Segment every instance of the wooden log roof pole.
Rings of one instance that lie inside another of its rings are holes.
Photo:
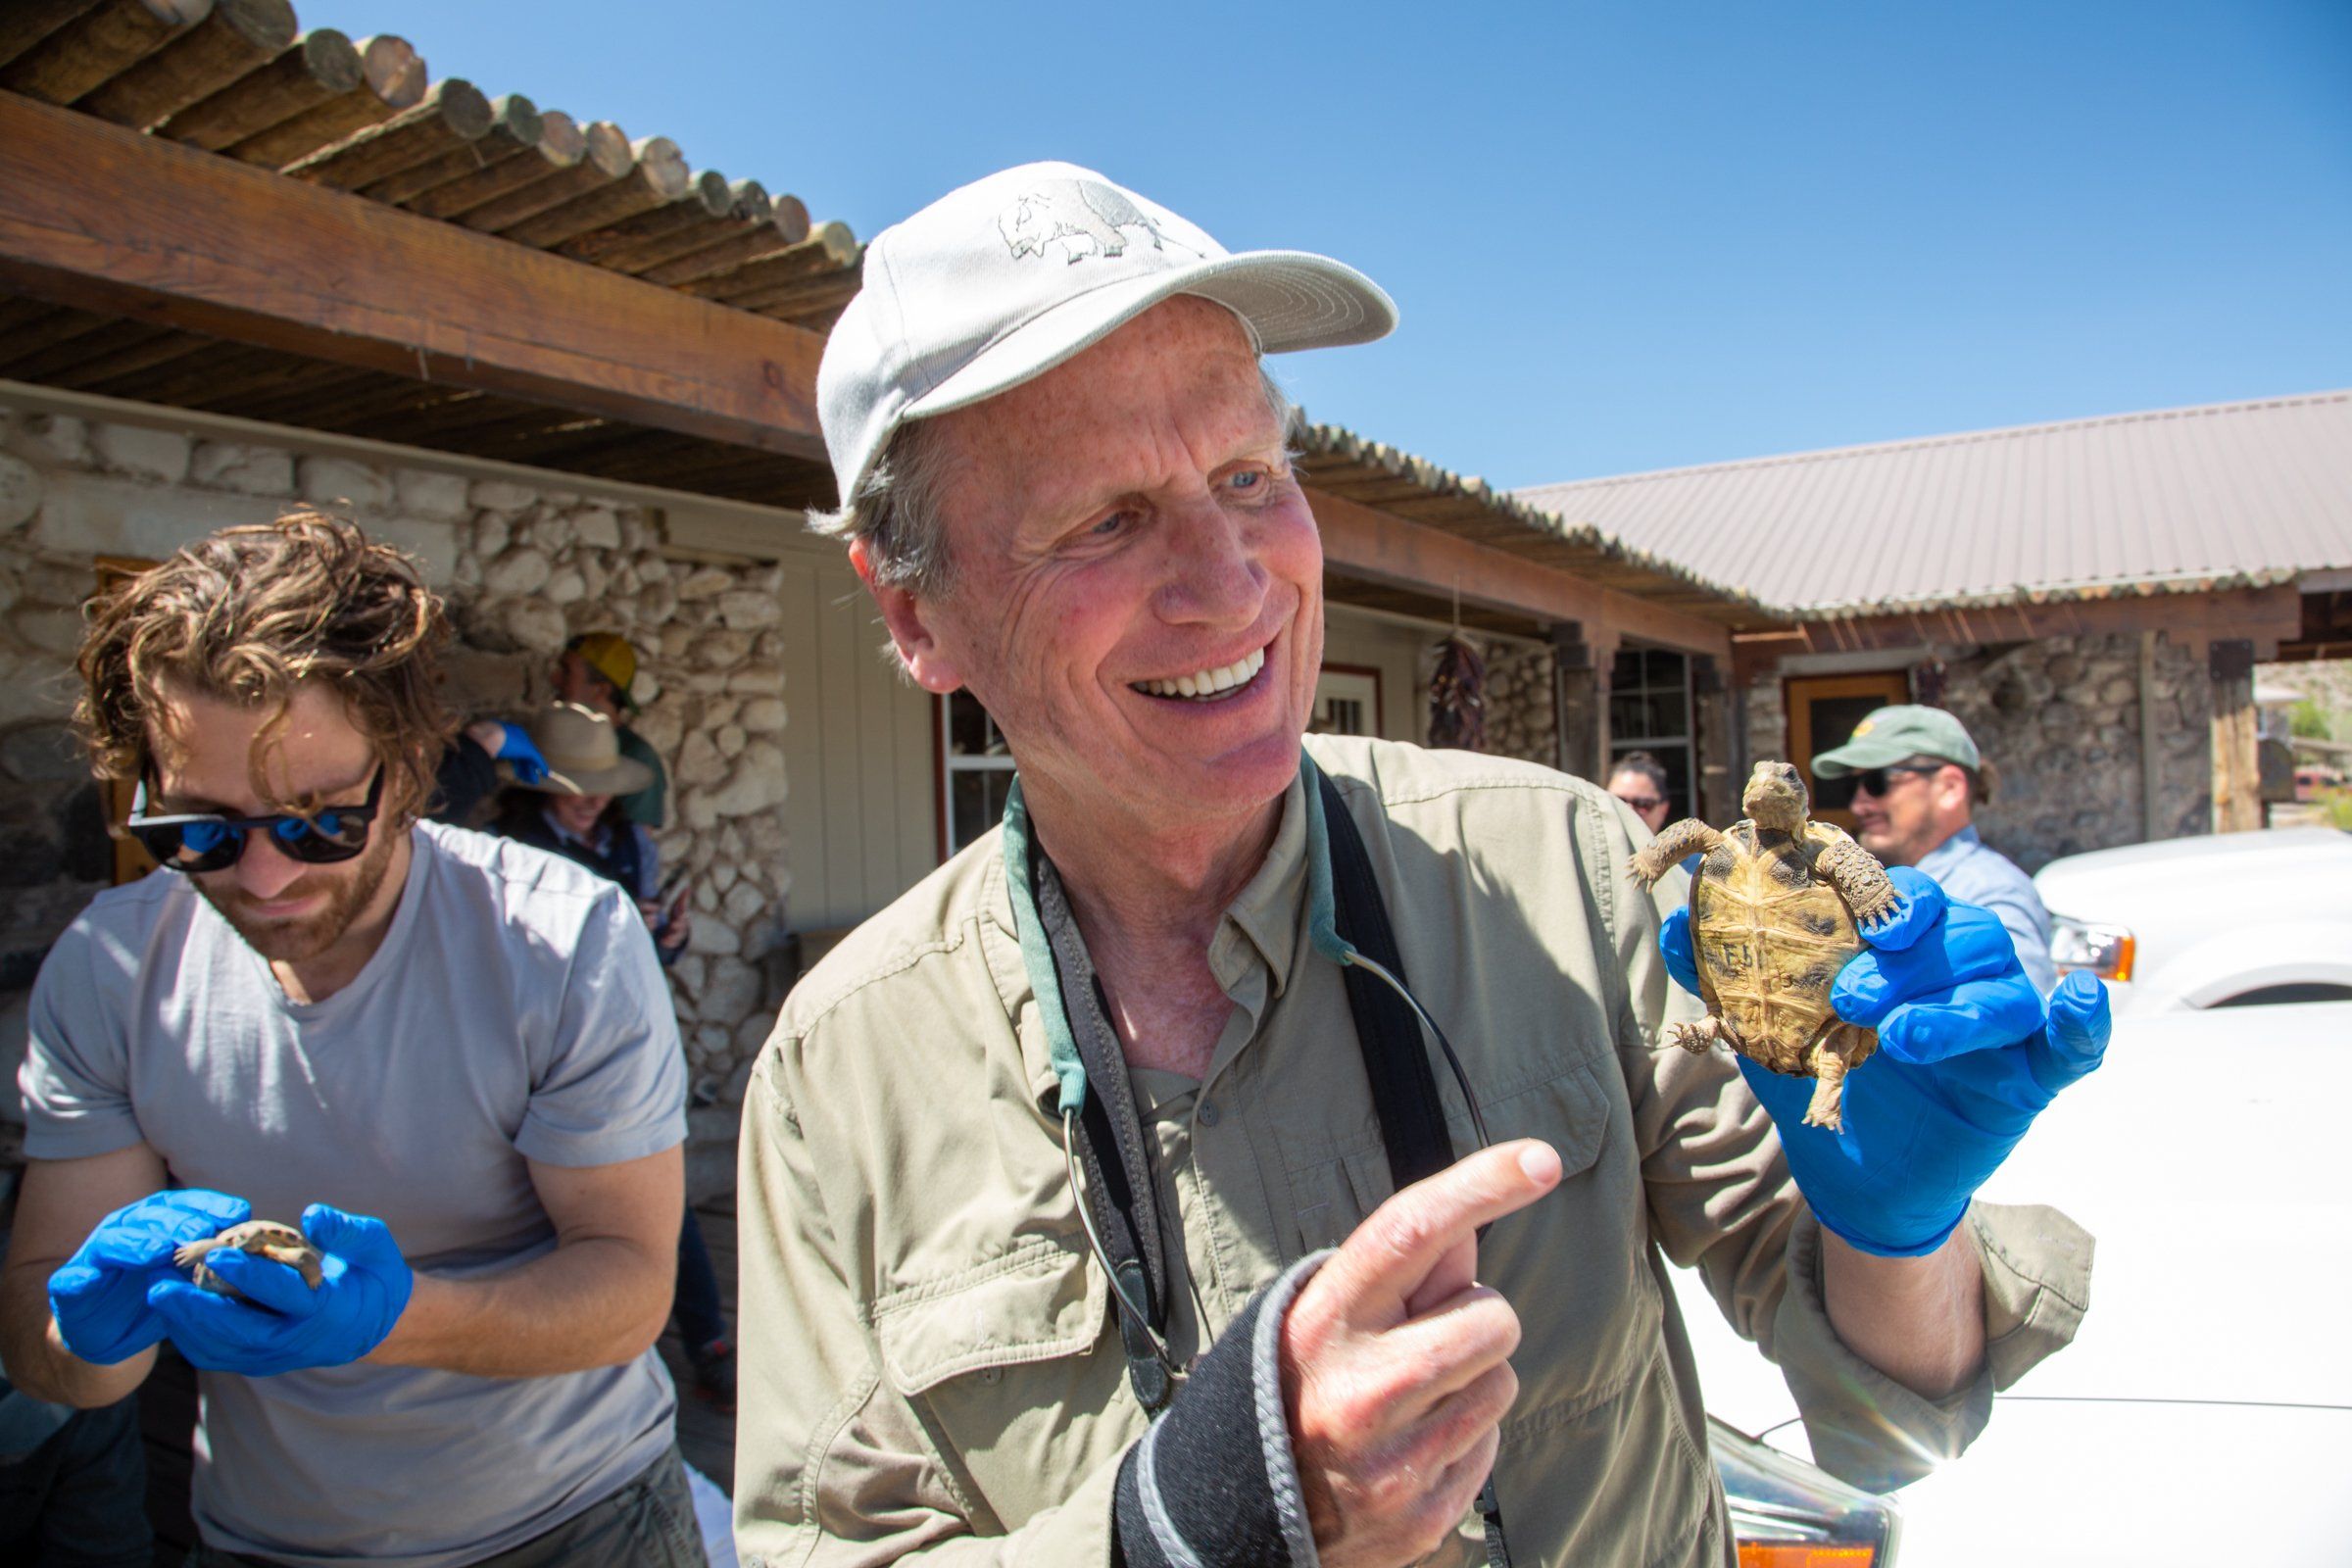
[[[564,167],[584,154],[584,139],[570,117],[555,110],[541,112],[527,96],[510,93],[492,101],[490,125],[480,137],[379,176],[356,188],[369,199],[424,213],[423,200],[465,180],[499,174],[507,182],[487,191],[491,195],[533,177],[548,168]]]
[[[210,14],[128,70],[74,101],[74,108],[136,130],[145,130],[269,63],[291,45],[297,34],[297,20],[289,0],[216,0]]]
[[[814,375],[823,341],[816,333],[477,232],[477,208],[458,227],[129,130],[75,112],[0,93],[0,281],[58,304],[299,354],[333,364],[488,391],[818,463],[825,458],[814,407]],[[507,226],[556,212],[565,203],[624,180],[638,162],[619,141],[623,165],[551,189],[548,176],[508,191]],[[643,213],[685,192],[683,169],[666,196],[653,183],[631,187]]]
[[[208,18],[213,0],[112,0],[96,5],[58,5],[37,0],[6,8],[21,13],[0,25],[0,88],[51,103],[69,105]]]
[[[358,88],[364,78],[362,58],[347,36],[332,28],[318,28],[301,35],[269,62],[180,109],[154,126],[155,134],[209,151],[221,151]]]
[[[93,8],[98,0],[15,0],[12,4],[0,8],[0,65],[10,65],[43,40]]]
[[[503,238],[542,248],[552,248],[562,242],[664,207],[686,193],[691,177],[678,147],[666,137],[653,136],[630,143],[630,166],[618,178],[595,189],[585,191],[498,229]]]
[[[489,99],[468,81],[453,77],[433,83],[419,103],[371,127],[289,166],[284,172],[292,177],[341,190],[354,190],[446,153],[470,146],[489,132],[495,116]]]
[[[426,87],[426,66],[410,44],[396,37],[377,34],[353,46],[361,69],[358,82],[287,119],[269,125],[220,149],[238,161],[275,170],[356,132],[384,122],[422,101]]]
[[[411,203],[412,209],[427,216],[450,220],[481,232],[496,233],[563,204],[627,177],[634,164],[628,136],[610,122],[594,122],[579,127],[581,154],[562,164],[533,169],[517,181],[498,181],[506,187],[485,200],[464,179]]]

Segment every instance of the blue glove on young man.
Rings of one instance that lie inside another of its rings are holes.
[[[117,1210],[102,1219],[70,1259],[51,1274],[47,1296],[65,1347],[83,1361],[105,1366],[119,1363],[163,1340],[167,1326],[147,1304],[150,1287],[182,1277],[172,1258],[176,1247],[213,1236],[251,1217],[250,1204],[242,1199],[201,1188],[162,1191]]]
[[[1793,1177],[1823,1226],[1864,1251],[1890,1256],[1922,1255],[1937,1249],[1963,1218],[1969,1200],[2059,1091],[2098,1065],[2112,1028],[2107,995],[2094,976],[2079,972],[2066,976],[2045,1005],[2020,965],[2010,934],[1989,910],[1950,901],[1936,882],[1912,867],[1888,870],[1902,901],[1895,914],[1863,934],[1865,949],[1846,963],[1833,984],[1831,1003],[1841,1019],[1877,1030],[1881,1050],[1843,1080],[1843,1133],[1803,1125],[1811,1081],[1772,1073],[1741,1056],[1739,1068],[1775,1122]],[[1670,971],[1685,990],[1699,991],[1686,907],[1672,910],[1661,925],[1660,946]]]
[[[393,1329],[408,1302],[415,1278],[386,1226],[381,1221],[315,1202],[304,1212],[301,1229],[321,1255],[321,1282],[315,1291],[290,1266],[241,1251],[216,1249],[205,1260],[214,1273],[251,1299],[245,1302],[198,1288],[176,1277],[153,1285],[146,1299],[180,1351],[198,1368],[259,1376],[358,1361],[378,1347]]]

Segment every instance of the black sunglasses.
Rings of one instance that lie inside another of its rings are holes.
[[[363,854],[379,805],[385,770],[377,765],[363,805],[326,807],[309,814],[286,812],[249,817],[197,813],[147,816],[145,780],[137,786],[125,828],[164,868],[191,874],[224,869],[238,861],[250,831],[268,830],[274,848],[291,859],[312,865],[344,861]]]
[[[1870,769],[1850,775],[1854,793],[1867,793],[1875,797],[1885,797],[1890,786],[1890,774],[1935,774],[1947,764],[1936,762],[1924,764],[1904,763]]]

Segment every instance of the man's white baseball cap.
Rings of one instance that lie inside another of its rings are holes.
[[[976,404],[1035,377],[1105,337],[1148,309],[1179,293],[1204,297],[1235,311],[1267,353],[1372,341],[1395,328],[1396,309],[1386,293],[1357,270],[1319,255],[1290,251],[1228,252],[1195,224],[1091,171],[1064,163],[1036,163],[998,172],[956,190],[875,237],[865,252],[861,288],[832,329],[817,374],[818,413],[845,507],[902,423]]]

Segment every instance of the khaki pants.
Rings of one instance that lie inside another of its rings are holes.
[[[541,1536],[476,1563],[472,1568],[708,1568],[681,1455],[674,1446],[616,1493]],[[232,1553],[199,1545],[188,1555],[183,1568],[275,1568],[270,1559]]]

